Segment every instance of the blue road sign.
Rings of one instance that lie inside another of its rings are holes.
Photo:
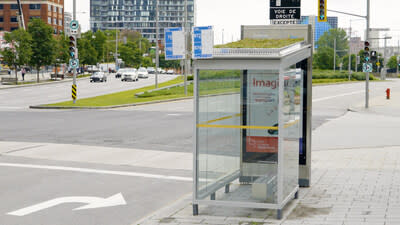
[[[165,28],[165,59],[168,60],[175,60],[184,59],[185,49],[185,41],[183,29],[182,27],[177,27],[179,28]]]
[[[363,63],[363,72],[372,72],[372,63]]]
[[[202,27],[194,27],[193,30],[193,58],[197,59],[212,58],[213,56],[213,38],[214,40],[212,26],[204,26]]]

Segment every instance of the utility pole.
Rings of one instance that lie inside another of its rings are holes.
[[[351,78],[351,34],[352,30],[351,25],[351,20],[350,22],[349,37],[349,43],[348,50],[349,48],[348,52],[349,56],[348,61],[349,61],[348,66],[348,72],[349,70],[348,79],[350,82]]]
[[[115,70],[117,71],[119,69],[118,62],[118,36],[117,23],[114,24],[116,24],[115,29],[116,35],[116,39],[115,44],[116,42],[115,51]]]
[[[77,72],[76,67],[74,67],[73,70],[73,89],[75,86],[77,90],[76,82],[76,80]],[[73,20],[76,20],[76,0],[73,0]],[[76,52],[78,51],[77,40],[77,39],[76,35],[74,35],[76,43]],[[73,99],[73,104],[77,103],[76,102],[76,98]],[[76,57],[76,53],[74,57],[75,59]]]
[[[367,0],[367,7],[366,24],[366,41],[369,41],[369,37],[370,21],[370,0]],[[366,72],[366,89],[365,93],[366,97],[365,102],[365,108],[369,108],[369,72]]]
[[[387,41],[387,36],[385,35],[384,41],[384,45],[383,60],[384,60],[383,65],[383,73],[381,69],[381,80],[385,80],[386,78],[386,61],[387,63],[386,59]]]
[[[334,73],[336,70],[336,38],[335,36],[334,43],[334,62],[333,65],[334,63],[333,67]]]
[[[396,63],[397,63],[396,68],[396,74],[398,78],[399,76],[399,68],[400,60],[399,62],[400,58],[400,40],[398,40],[398,50],[396,60],[397,58]]]
[[[158,44],[159,36],[159,32],[158,15],[159,13],[158,0],[156,0],[156,15],[155,13],[156,21],[156,62],[155,79],[155,88],[158,88],[158,77],[159,59],[159,42]]]
[[[187,6],[188,8],[187,1],[188,0],[185,0],[185,4],[184,15],[185,16],[184,21],[185,40],[185,58],[184,60],[185,64],[184,83],[184,92],[186,96],[187,94],[187,78],[189,66],[188,67],[189,62],[188,61],[189,57],[188,56],[189,48],[189,44],[188,39],[189,35],[188,30],[189,32],[188,23],[188,13]]]

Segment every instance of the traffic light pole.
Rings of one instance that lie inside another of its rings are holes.
[[[75,67],[73,69],[73,87],[76,87],[76,81],[77,71]],[[76,0],[73,0],[73,20],[76,20]],[[73,101],[74,105],[76,102],[76,98],[74,98]],[[76,53],[77,51],[78,50],[74,50],[76,51],[75,54],[75,56],[74,56],[76,60],[77,55],[76,57]],[[77,43],[76,44],[75,49],[77,49]],[[77,42],[76,38],[76,35],[75,37],[75,41]]]
[[[366,24],[366,41],[369,41],[369,37],[370,21],[370,0],[367,0],[367,7]],[[369,108],[369,72],[366,72],[366,85],[365,102],[365,108]]]
[[[158,0],[156,0],[156,62],[155,79],[155,88],[158,88],[158,77],[159,59],[159,42],[158,44],[159,38],[159,25],[158,21],[159,13],[159,5]]]
[[[370,0],[367,0],[367,15],[365,16],[349,13],[340,11],[327,9],[327,11],[343,14],[358,17],[365,18],[366,20],[366,28],[367,26],[366,33],[366,37],[365,41],[369,41],[370,20]],[[366,72],[366,85],[365,108],[369,108],[369,72]]]

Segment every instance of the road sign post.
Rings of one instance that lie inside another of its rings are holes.
[[[77,20],[76,21],[75,18],[70,22],[70,25],[71,33],[69,37],[70,43],[69,41],[70,46],[69,48],[70,56],[71,58],[69,62],[69,66],[73,69],[73,76],[72,95],[73,103],[76,104],[77,92],[76,78],[77,74],[77,68],[79,68],[79,63],[77,45],[77,41],[76,39],[79,28],[79,24]],[[76,5],[75,0],[74,1],[74,10],[75,8],[75,3]]]

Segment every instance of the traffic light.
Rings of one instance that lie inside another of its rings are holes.
[[[69,52],[72,59],[75,59],[76,57],[76,38],[72,35],[70,35],[69,38]]]
[[[365,41],[364,44],[364,51],[369,52],[370,50],[369,46],[370,46],[369,42],[367,41]]]
[[[370,51],[369,53],[370,49],[369,47],[370,45],[368,41],[365,41],[364,44],[364,58],[365,62],[369,62],[370,60]]]
[[[371,51],[370,58],[371,56],[371,61],[374,62],[378,61],[377,60],[377,52],[375,51]]]
[[[318,22],[327,22],[327,0],[318,0]]]

